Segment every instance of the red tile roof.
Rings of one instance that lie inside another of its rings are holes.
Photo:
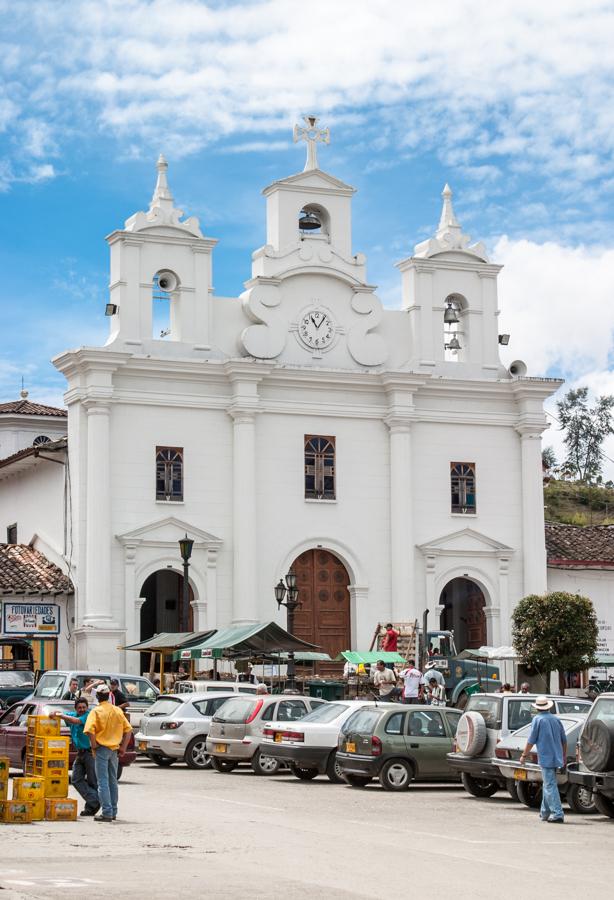
[[[60,569],[40,552],[27,545],[21,544],[0,544],[0,593],[73,593],[74,589],[71,581]]]
[[[548,565],[554,567],[563,567],[580,566],[596,568],[609,568],[614,567],[614,525],[580,526],[546,523],[545,530]]]
[[[0,415],[5,414],[11,414],[52,417],[67,418],[67,410],[65,409],[54,407],[32,402],[27,399],[21,399],[13,402],[0,403]]]
[[[30,457],[36,457],[43,453],[53,453],[67,448],[67,438],[60,438],[38,446],[33,446],[25,448],[7,457],[0,459],[0,468],[11,465],[20,460]]]

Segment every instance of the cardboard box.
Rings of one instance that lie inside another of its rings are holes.
[[[7,823],[30,823],[32,820],[32,802],[17,800],[0,801],[0,821]]]
[[[47,799],[45,802],[45,819],[52,821],[75,821],[77,817],[77,801],[74,799]]]
[[[35,778],[27,777],[16,777],[12,779],[13,791],[13,799],[20,800],[34,801],[44,799],[44,778]]]

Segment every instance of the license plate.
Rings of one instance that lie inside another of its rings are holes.
[[[147,750],[147,742],[142,741],[138,743],[138,750],[143,752]]]
[[[282,742],[282,734],[281,732],[277,732],[274,736],[274,742],[278,743]]]
[[[225,744],[215,744],[215,752],[220,753],[225,753],[227,749],[227,745]]]
[[[514,769],[513,774],[515,780],[523,780],[521,781],[527,780],[527,771],[524,769]]]
[[[346,752],[351,753],[356,753],[356,744],[353,742],[346,742]]]

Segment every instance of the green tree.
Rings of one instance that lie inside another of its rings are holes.
[[[557,461],[554,449],[550,445],[542,449],[542,464],[545,470],[549,471],[557,467]]]
[[[580,671],[594,665],[598,634],[597,617],[591,600],[582,596],[565,592],[554,592],[543,595],[528,595],[517,604],[512,616],[513,627],[512,632],[513,643],[522,663],[535,669],[544,675],[548,686],[551,671]]]
[[[560,425],[565,434],[564,440],[567,452],[565,466],[571,469],[579,480],[591,482],[601,475],[602,463],[601,447],[605,438],[614,432],[613,421],[614,396],[602,396],[597,398],[593,406],[588,405],[588,387],[582,387],[575,390],[570,390],[561,401],[557,402]]]

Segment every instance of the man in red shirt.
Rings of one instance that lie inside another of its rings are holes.
[[[382,651],[391,652],[398,652],[398,642],[399,632],[393,628],[392,623],[386,623],[386,633],[382,642]],[[394,663],[386,663],[386,668],[394,669]]]

